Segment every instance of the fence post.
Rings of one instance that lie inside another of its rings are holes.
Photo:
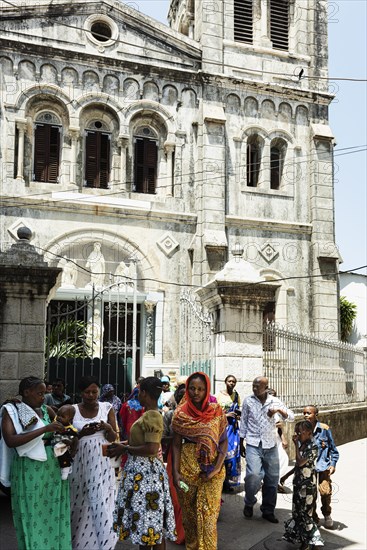
[[[52,290],[62,269],[49,267],[42,255],[38,254],[34,246],[30,244],[31,234],[29,228],[21,227],[17,232],[19,241],[12,245],[8,252],[0,252],[0,404],[9,396],[17,394],[19,381],[23,378],[31,375],[43,378],[44,374],[44,357],[46,318],[46,307]]]

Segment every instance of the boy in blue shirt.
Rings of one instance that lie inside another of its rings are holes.
[[[318,447],[318,457],[316,463],[316,470],[318,477],[318,486],[321,499],[321,511],[325,519],[324,527],[328,528],[333,528],[333,521],[331,515],[331,503],[332,489],[331,476],[335,471],[337,462],[339,458],[339,453],[334,442],[331,431],[328,425],[318,421],[318,408],[314,405],[309,405],[304,408],[303,413],[305,420],[310,421],[313,427],[313,438]],[[318,522],[318,517],[316,511],[316,499],[314,505],[314,520]]]

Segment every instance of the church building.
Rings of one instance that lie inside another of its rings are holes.
[[[120,394],[140,375],[179,373],[184,348],[196,336],[184,327],[183,302],[200,316],[201,301],[212,305],[214,332],[224,337],[231,323],[222,298],[229,288],[222,284],[235,272],[249,284],[262,281],[269,292],[261,297],[261,321],[274,321],[287,328],[324,339],[338,339],[338,257],[334,229],[333,166],[334,138],[328,122],[328,107],[333,98],[328,88],[327,0],[171,0],[166,26],[119,0],[16,0],[1,2],[0,49],[1,243],[4,251],[19,239],[18,228],[25,227],[32,231],[31,243],[50,265],[63,269],[48,308],[46,352],[50,373],[68,378],[69,385],[90,368],[105,382],[115,383]],[[252,371],[246,372],[246,363],[236,363],[236,357],[245,353],[233,340],[216,363],[212,377],[222,381],[232,368],[239,380],[251,380]],[[252,304],[248,304],[239,332],[249,331]],[[216,301],[207,296],[216,280]],[[231,282],[232,307],[237,278]]]

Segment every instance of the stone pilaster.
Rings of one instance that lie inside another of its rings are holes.
[[[148,355],[153,356],[155,351],[155,308],[158,303],[150,301],[145,301],[144,303],[146,314],[146,318],[145,341],[145,354]]]
[[[333,156],[334,138],[328,125],[312,124],[314,158],[311,165],[310,198],[312,229],[311,253],[312,271],[313,276],[310,282],[313,302],[312,331],[317,337],[332,340],[338,339],[338,279],[337,274],[340,257],[335,241],[334,215]]]

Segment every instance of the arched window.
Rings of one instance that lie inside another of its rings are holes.
[[[274,49],[283,50],[288,51],[289,47],[289,0],[270,0],[270,38]]]
[[[247,141],[247,163],[246,167],[247,177],[247,186],[252,187],[257,187],[259,181],[259,177],[261,165],[261,145],[260,138],[256,135],[251,135]]]
[[[138,128],[134,134],[134,180],[133,191],[143,193],[152,194],[156,193],[157,174],[158,154],[158,138],[155,132],[148,126],[143,126]]]
[[[105,123],[99,120],[95,120],[88,125],[85,137],[85,184],[87,187],[107,189],[110,176],[110,145],[111,135],[109,129]]]
[[[285,142],[281,139],[275,139],[271,142],[270,151],[270,188],[276,190],[280,188],[282,181],[285,157],[287,147]]]
[[[57,183],[59,175],[60,155],[60,146],[61,124],[59,119],[54,113],[48,112],[42,112],[36,118],[34,129],[34,153],[33,176],[34,181],[42,182]]]

